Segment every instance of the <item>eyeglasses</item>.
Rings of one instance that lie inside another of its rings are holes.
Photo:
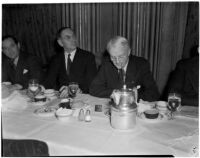
[[[110,59],[113,61],[123,61],[128,57],[126,56],[117,56],[119,57],[115,56],[110,56]]]

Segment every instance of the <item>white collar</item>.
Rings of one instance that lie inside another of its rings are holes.
[[[19,56],[15,58],[13,62],[16,67],[18,62],[19,57]]]
[[[129,62],[129,58],[128,61],[124,67],[123,68],[124,72],[128,71],[127,70],[127,67]]]
[[[71,61],[73,61],[75,54],[77,50],[76,48],[74,51],[73,49],[73,51],[69,53],[66,51],[64,52],[65,56],[65,58],[68,58],[68,54],[72,55],[70,57]]]

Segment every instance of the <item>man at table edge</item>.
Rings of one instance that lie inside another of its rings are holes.
[[[55,85],[58,84],[59,91],[62,91],[61,96],[61,97],[65,97],[68,96],[68,86],[70,82],[77,82],[79,85],[79,91],[81,91],[84,93],[89,93],[89,86],[91,82],[95,76],[97,71],[95,60],[93,53],[87,51],[79,48],[76,36],[73,30],[69,27],[62,27],[58,30],[57,35],[57,42],[61,48],[63,50],[54,56],[51,62],[48,70],[46,79],[43,83],[46,89],[47,88],[54,88]],[[69,58],[71,62],[70,67],[70,69],[68,66]]]
[[[141,57],[138,57],[131,55],[131,50],[127,39],[123,37],[119,36],[116,36],[110,40],[107,45],[107,50],[108,52],[110,57],[105,58],[105,59],[97,75],[91,84],[90,89],[90,94],[97,97],[109,98],[112,93],[114,89],[118,89],[122,88],[123,84],[118,76],[119,76],[119,69],[123,70],[125,74],[125,82],[128,86],[128,84],[133,85],[135,86],[140,85],[141,88],[138,91],[138,99],[142,99],[146,101],[153,101],[158,100],[159,96],[159,92],[150,70],[150,66],[147,60]]]

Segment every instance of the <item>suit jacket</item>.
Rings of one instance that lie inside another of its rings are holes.
[[[40,60],[37,57],[29,55],[29,54],[21,52],[19,56],[18,62],[16,67],[14,66],[13,61],[6,57],[3,59],[2,66],[2,81],[8,81],[12,83],[12,84],[16,84],[17,83],[23,86],[23,88],[27,88],[28,86],[28,80],[34,78],[39,80],[40,82],[42,79],[42,68]]]
[[[169,92],[176,92],[180,94],[181,94],[182,102],[183,105],[187,105],[198,106],[199,85],[199,56],[197,56],[190,59],[180,60],[177,64],[174,72],[173,73],[169,83]]]
[[[144,100],[151,101],[157,100],[159,97],[159,93],[156,84],[150,71],[149,64],[144,58],[134,56],[130,55],[129,60],[129,61],[126,72],[126,81],[125,81],[128,86],[129,84],[131,88],[135,85],[141,85],[141,87],[138,92],[140,98]],[[110,59],[111,58],[107,58],[102,65],[96,77],[92,83],[90,87],[90,94],[99,97],[110,97],[111,94],[114,89],[118,89],[122,88],[122,82],[120,82],[120,80],[118,76],[118,71],[116,67],[115,67]]]
[[[97,71],[94,55],[91,53],[87,51],[77,48],[73,61],[70,68],[70,75],[67,75],[67,73],[65,63],[65,59],[64,52],[58,54],[53,57],[53,59],[50,64],[47,74],[47,79],[45,80],[43,85],[47,88],[59,88],[64,85],[68,85],[70,81],[71,82],[78,82],[80,88],[84,93],[88,93],[89,91],[89,86],[91,82],[95,76]]]

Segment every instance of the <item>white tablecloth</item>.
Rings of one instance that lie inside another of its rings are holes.
[[[136,126],[133,130],[125,131],[116,130],[111,127],[109,119],[103,112],[96,112],[92,111],[92,121],[90,122],[78,121],[77,117],[72,117],[66,122],[61,122],[55,117],[43,117],[36,115],[33,111],[40,107],[32,104],[27,104],[27,108],[2,111],[2,126],[3,138],[18,139],[36,139],[44,141],[48,144],[50,156],[88,155],[163,155],[186,156],[198,156],[199,133],[198,118],[194,118],[182,116],[178,116],[173,120],[165,120],[149,122],[138,118]],[[104,106],[108,103],[108,99],[102,99],[83,94],[78,96],[78,97],[94,109],[94,104],[100,104]],[[52,104],[58,104],[60,100],[54,100]]]

